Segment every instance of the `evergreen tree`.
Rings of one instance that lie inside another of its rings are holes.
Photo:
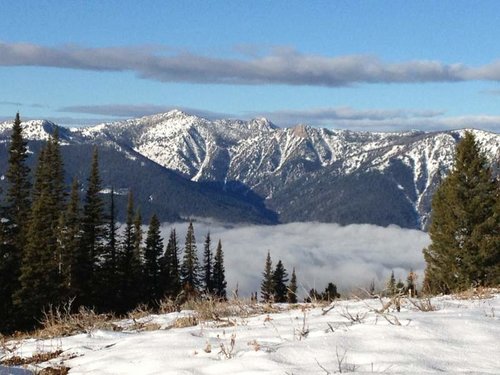
[[[0,212],[0,314],[0,332],[7,332],[15,328],[15,310],[12,296],[20,287],[19,279],[22,255],[25,245],[27,226],[30,210],[30,194],[31,186],[29,178],[30,171],[26,164],[26,160],[28,156],[27,144],[22,135],[22,128],[19,113],[17,113],[13,124],[9,151],[8,168],[6,173],[7,189],[5,200],[5,205]]]
[[[97,278],[98,288],[97,294],[98,296],[98,307],[99,305],[103,311],[110,311],[116,307],[119,296],[117,296],[117,292],[119,289],[120,282],[118,273],[118,257],[118,239],[116,219],[115,196],[114,187],[111,188],[110,196],[109,213],[106,219],[107,223],[107,229],[105,233],[105,242],[102,254],[103,263]]]
[[[0,220],[0,307],[0,333],[10,333],[16,328],[15,323],[15,313],[12,298],[13,293],[18,287],[18,281],[16,277],[19,273],[17,259],[16,260],[17,250],[13,241],[12,228],[5,220]],[[5,208],[1,206],[0,211],[0,218],[5,218],[7,215]]]
[[[193,224],[190,222],[186,236],[183,261],[181,271],[181,277],[184,290],[188,296],[195,296],[199,293],[200,287],[199,265]]]
[[[288,281],[288,275],[280,259],[276,266],[275,270],[273,274],[274,298],[274,302],[282,303],[287,301],[287,288],[286,284]]]
[[[261,297],[264,302],[271,302],[274,296],[274,286],[273,277],[272,262],[269,250],[266,259],[265,266],[263,274],[263,279],[261,283]]]
[[[494,216],[495,196],[497,188],[486,159],[482,153],[472,133],[466,132],[464,137],[457,146],[453,169],[447,178],[445,178],[433,197],[431,222],[429,232],[432,243],[424,252],[424,256],[427,263],[424,284],[431,292],[447,292],[465,289],[473,285],[486,285],[488,281],[486,259],[497,252],[499,248],[490,248],[481,240],[491,235],[492,226],[487,223],[495,222]]]
[[[154,214],[151,219],[146,239],[144,255],[144,280],[145,300],[149,303],[153,303],[163,296],[161,296],[160,281],[160,258],[163,252],[163,240],[160,234],[160,223],[156,215]]]
[[[79,184],[77,179],[73,179],[69,201],[66,210],[60,215],[57,233],[57,241],[58,251],[60,262],[61,284],[61,293],[64,300],[77,296],[79,291],[74,288],[76,284],[74,271],[77,266],[81,240],[81,215],[79,191]]]
[[[101,187],[101,180],[99,175],[98,154],[97,148],[94,149],[91,166],[91,171],[88,180],[88,187],[86,193],[83,211],[81,248],[76,275],[76,280],[80,294],[80,302],[86,305],[94,305],[96,301],[94,292],[98,284],[98,270],[101,264],[101,256],[103,251],[106,228],[103,213],[103,202],[100,195]]]
[[[140,249],[142,237],[140,222],[140,214],[138,223],[134,223],[134,204],[132,191],[128,193],[127,215],[123,236],[123,240],[120,247],[118,265],[118,275],[119,281],[117,310],[120,312],[125,312],[133,308],[139,301],[141,294],[139,290],[142,283],[142,274],[140,254]]]
[[[203,267],[203,284],[205,291],[209,294],[213,294],[214,289],[213,282],[213,259],[211,247],[211,242],[210,233],[208,232],[206,236],[204,244]]]
[[[324,293],[323,291],[322,299],[329,302],[333,301],[335,299],[340,297],[340,295],[337,291],[337,287],[334,283],[330,282],[325,289]]]
[[[222,247],[221,240],[219,239],[215,254],[213,270],[213,291],[214,295],[223,300],[225,300],[227,295],[226,290],[227,283],[225,279],[225,275],[224,258]]]
[[[57,207],[54,199],[55,195],[53,182],[50,175],[50,166],[49,151],[48,146],[40,152],[36,175],[35,188],[36,190],[26,237],[26,243],[22,258],[20,279],[20,289],[15,292],[15,302],[21,309],[23,316],[28,320],[39,317],[44,307],[50,304],[55,304],[59,303],[60,289],[62,283],[60,258],[58,257],[57,230],[59,222]]]
[[[179,248],[175,229],[171,229],[169,238],[164,256],[161,261],[162,271],[162,282],[164,294],[175,299],[181,291],[180,267],[179,260]]]
[[[396,281],[394,273],[394,271],[392,271],[389,280],[387,281],[386,290],[388,295],[390,296],[394,296],[396,293]]]
[[[293,268],[292,275],[291,274],[290,284],[288,285],[287,300],[288,303],[297,303],[298,299],[297,298],[297,281],[296,277],[295,268]]]
[[[6,197],[8,212],[7,211],[8,218],[13,228],[10,232],[15,237],[9,240],[16,246],[16,251],[14,258],[15,263],[20,264],[21,254],[24,244],[24,239],[26,232],[28,219],[30,214],[30,196],[31,184],[29,178],[30,170],[26,164],[26,160],[28,156],[27,145],[27,141],[23,139],[20,117],[18,112],[13,123],[9,154],[8,168],[6,175],[8,186]]]

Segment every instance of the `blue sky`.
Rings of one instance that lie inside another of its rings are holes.
[[[246,119],[263,116],[282,126],[304,123],[316,126],[369,130],[423,129],[428,130],[473,127],[500,132],[500,2],[496,1],[213,1],[18,1],[0,1],[0,118],[12,118],[17,110],[26,118],[46,118],[65,124],[87,123],[141,116],[176,108],[211,118],[229,117]]]

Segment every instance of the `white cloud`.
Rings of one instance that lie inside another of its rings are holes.
[[[405,83],[450,82],[473,80],[500,81],[500,62],[496,61],[479,67],[470,67],[462,63],[448,64],[440,61],[416,60],[392,63],[384,61],[375,56],[359,55],[335,56],[307,55],[290,48],[274,48],[268,55],[248,56],[242,59],[209,57],[187,52],[172,53],[166,48],[145,46],[136,48],[128,47],[87,48],[73,45],[69,46],[49,47],[27,43],[10,43],[0,42],[0,66],[39,66],[98,71],[134,71],[138,77],[163,82],[179,82],[256,85],[271,84],[301,85],[335,87],[367,83]]]
[[[410,269],[415,270],[422,279],[425,266],[421,250],[429,244],[429,235],[421,231],[404,229],[394,226],[385,228],[372,225],[350,225],[342,227],[336,224],[316,223],[296,223],[273,226],[249,226],[229,228],[220,224],[194,223],[200,256],[202,252],[204,237],[209,230],[214,243],[221,238],[225,256],[226,274],[229,290],[234,290],[238,283],[240,295],[247,295],[255,291],[260,292],[260,285],[266,254],[270,250],[274,266],[280,258],[289,272],[296,268],[297,276],[303,292],[313,287],[323,290],[328,282],[335,282],[341,291],[350,291],[360,287],[366,288],[373,279],[378,286],[383,286],[393,269],[397,277],[405,278]],[[187,224],[164,224],[162,230],[166,244],[171,226],[176,227],[181,248],[183,245]]]

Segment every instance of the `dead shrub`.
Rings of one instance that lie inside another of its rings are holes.
[[[195,316],[191,315],[189,316],[179,317],[172,323],[171,328],[181,328],[190,327],[198,325],[198,320]]]
[[[50,306],[43,312],[43,316],[41,322],[42,328],[35,332],[35,337],[42,338],[63,337],[83,332],[89,334],[98,329],[115,330],[119,328],[112,323],[114,316],[110,314],[97,314],[91,309],[81,306],[77,313],[71,313],[71,307],[72,299],[68,303],[55,307]]]

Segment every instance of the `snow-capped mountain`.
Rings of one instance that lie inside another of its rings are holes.
[[[394,133],[353,132],[346,130],[337,131],[300,125],[293,128],[279,128],[264,118],[249,121],[231,120],[207,120],[175,110],[167,113],[89,127],[67,130],[66,139],[86,143],[100,142],[110,145],[121,151],[140,155],[193,181],[214,183],[223,189],[241,193],[253,192],[265,199],[266,205],[278,213],[282,221],[307,220],[350,222],[371,222],[384,225],[395,224],[407,227],[424,227],[428,219],[431,198],[439,181],[451,168],[456,144],[466,130],[426,133],[417,131]],[[472,130],[490,160],[500,160],[500,135],[478,130]],[[350,213],[350,209],[367,210],[368,214]],[[29,131],[27,137],[35,137],[35,132]],[[357,207],[356,202],[363,202],[364,207]]]

